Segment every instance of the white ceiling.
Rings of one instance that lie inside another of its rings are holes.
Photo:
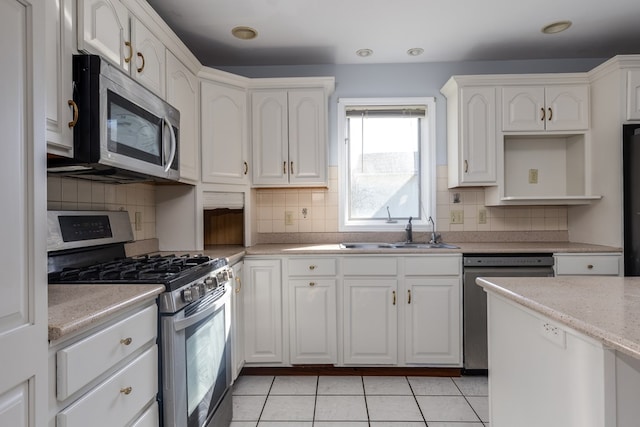
[[[566,58],[606,58],[617,54],[640,53],[640,1],[636,0],[147,0],[205,66],[293,65],[314,64],[356,64]],[[554,35],[545,35],[540,31],[543,26],[558,20],[569,20],[574,23],[568,31]],[[231,34],[231,29],[239,25],[252,27],[260,33],[255,40],[237,40]],[[416,47],[424,48],[424,55],[411,58],[405,51]],[[373,56],[360,58],[354,53],[361,48],[373,49]]]

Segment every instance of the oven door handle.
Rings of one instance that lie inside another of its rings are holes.
[[[177,332],[185,329],[193,325],[206,318],[215,312],[230,301],[229,290],[225,289],[224,295],[217,300],[204,310],[198,312],[193,315],[180,320],[174,320],[174,328]]]

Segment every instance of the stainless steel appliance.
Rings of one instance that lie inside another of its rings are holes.
[[[179,111],[97,55],[74,55],[73,60],[74,106],[77,119],[73,129],[74,141],[74,158],[52,157],[48,159],[48,172],[52,174],[104,181],[125,183],[146,180],[179,180],[179,139],[180,115]]]
[[[553,269],[554,261],[552,254],[464,254],[463,259],[463,342],[464,368],[466,373],[486,373],[488,368],[487,345],[487,308],[486,295],[482,288],[475,283],[476,277],[551,277],[555,274]]]
[[[157,255],[134,257],[125,257],[124,243],[133,237],[128,212],[90,211],[48,211],[48,261],[49,283],[82,284],[163,284],[167,290],[158,297],[159,318],[160,379],[158,401],[162,408],[162,425],[169,427],[228,427],[232,417],[231,392],[231,374],[230,303],[232,271],[225,259],[214,259],[201,255]]]

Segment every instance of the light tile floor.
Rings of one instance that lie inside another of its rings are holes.
[[[487,378],[482,376],[456,377],[342,376],[240,376],[233,387],[233,421],[230,427],[427,427],[479,427],[488,426],[488,393]]]

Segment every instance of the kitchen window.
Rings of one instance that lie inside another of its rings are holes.
[[[429,230],[427,219],[433,215],[435,194],[435,98],[367,98],[363,99],[340,99],[338,105],[339,142],[341,141],[339,153],[339,198],[339,231],[390,231],[403,229],[411,216],[414,229]]]

